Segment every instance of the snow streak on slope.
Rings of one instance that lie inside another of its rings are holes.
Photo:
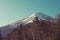
[[[54,21],[54,18],[53,18],[49,16],[39,12],[40,13],[36,13],[35,15],[35,13],[30,16],[25,18],[21,20],[18,20],[17,22],[10,24],[16,26],[22,24],[24,25],[29,23],[33,22],[34,19],[35,21],[35,17],[38,17],[39,21],[41,19],[42,20],[46,20],[48,17],[51,18],[52,21]]]
[[[39,21],[41,19],[42,20],[46,20],[48,16],[49,17],[51,18],[51,17],[39,12],[40,13],[33,14],[30,16],[26,18],[24,18],[15,22],[10,24],[3,27],[1,27],[1,31],[2,37],[6,37],[11,31],[17,28],[19,28],[20,24],[25,25],[29,23],[30,23],[34,22],[32,21],[35,20],[35,17],[38,17]],[[52,19],[54,19],[53,17]]]

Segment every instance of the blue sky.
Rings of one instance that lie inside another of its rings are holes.
[[[57,14],[58,13],[60,12],[60,0],[0,0],[0,27],[13,22],[20,19],[28,16],[32,14],[33,13],[41,12],[50,16],[55,17]]]

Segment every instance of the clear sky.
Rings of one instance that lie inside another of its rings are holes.
[[[28,16],[32,14],[33,13],[41,12],[48,15],[53,17],[57,15],[56,14],[60,12],[60,0],[0,0],[0,27],[4,25],[8,24],[20,19]]]

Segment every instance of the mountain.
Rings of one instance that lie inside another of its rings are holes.
[[[24,18],[13,23],[7,25],[3,27],[1,27],[2,35],[3,37],[4,35],[4,37],[8,35],[8,33],[9,33],[13,30],[17,28],[19,26],[21,25],[19,24],[25,25],[34,21],[32,20],[35,20],[35,17],[38,17],[38,20],[45,20],[49,17],[52,19],[55,19],[51,17],[42,13],[38,12],[40,13],[33,14],[30,16],[26,18]]]
[[[12,25],[16,26],[17,25],[23,24],[23,25],[27,24],[34,21],[32,20],[35,20],[35,17],[38,17],[38,20],[47,20],[49,18],[52,20],[50,21],[55,21],[55,19],[54,18],[42,13],[38,12],[38,13],[33,14],[27,17],[17,21],[11,24]]]
[[[27,32],[27,34],[25,34],[26,36],[28,34],[32,36],[30,33],[31,31],[33,31],[33,33],[32,34],[35,35],[35,33],[40,35],[38,32],[40,32],[43,33],[43,35],[45,35],[45,40],[48,40],[49,38],[48,39],[46,37],[46,35],[49,36],[50,34],[49,34],[50,32],[55,32],[55,28],[54,28],[56,23],[54,18],[47,15],[39,12],[39,13],[33,14],[32,15],[22,19],[21,19],[15,22],[7,25],[0,28],[1,29],[1,34],[4,39],[4,37],[7,37],[7,38],[11,36],[9,36],[11,32],[14,30],[16,30],[16,32],[13,35],[16,33],[18,33],[21,32],[22,33],[21,36],[24,35],[25,32]],[[52,26],[50,27],[50,25],[52,25],[53,24],[53,27]],[[18,30],[21,30],[18,32]],[[54,34],[53,33],[51,35]],[[37,30],[40,30],[40,31]],[[30,36],[29,36],[30,39]],[[32,40],[33,38],[31,39]],[[41,40],[38,38],[38,39]],[[43,39],[43,38],[40,38]],[[41,30],[43,30],[41,31]],[[49,23],[50,23],[50,24]],[[16,29],[17,29],[17,30]],[[22,32],[21,31],[22,31]],[[49,32],[49,33],[48,32]],[[34,34],[33,33],[34,33]],[[17,34],[18,35],[18,34]],[[20,35],[20,34],[19,34]],[[7,36],[8,36],[8,37]],[[40,37],[40,36],[39,36]],[[23,39],[23,38],[22,38]],[[15,39],[14,39],[15,40]],[[27,39],[28,40],[28,39]],[[37,39],[36,39],[37,40]]]

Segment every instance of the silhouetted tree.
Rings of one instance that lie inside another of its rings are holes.
[[[22,24],[20,24],[20,28],[22,28]]]
[[[1,31],[0,29],[0,40],[2,40]]]

